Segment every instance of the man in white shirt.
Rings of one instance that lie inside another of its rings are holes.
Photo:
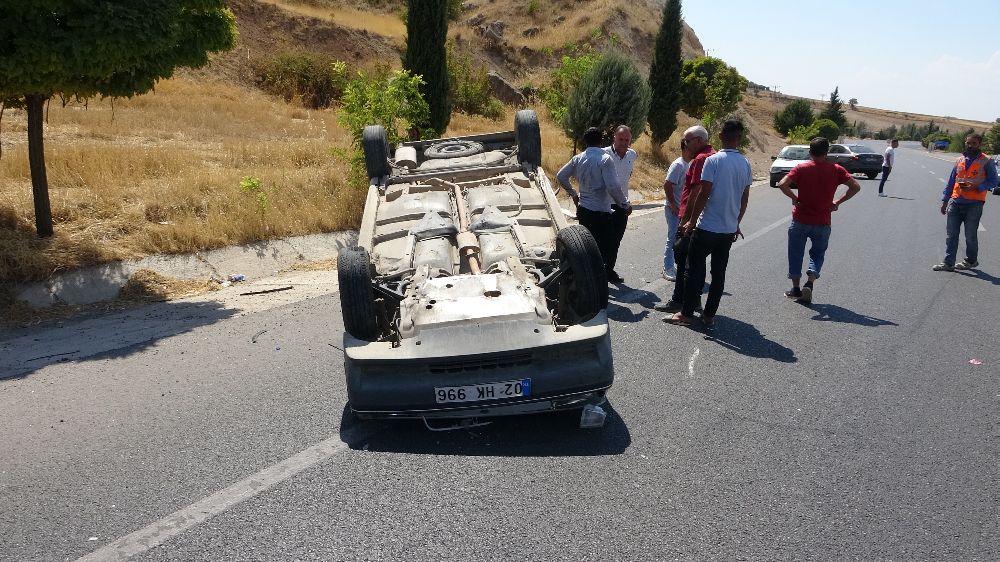
[[[577,208],[577,220],[591,232],[600,250],[605,263],[605,271],[610,272],[607,263],[613,237],[611,221],[613,202],[630,214],[632,210],[629,200],[621,188],[612,157],[601,148],[602,134],[599,129],[591,127],[584,133],[583,140],[587,148],[575,156],[557,172],[557,179],[573,200]],[[579,184],[579,194],[572,186],[570,180],[574,176]]]
[[[676,280],[677,270],[675,259],[674,246],[679,219],[680,202],[686,173],[691,156],[686,141],[682,139],[681,144],[681,155],[670,164],[663,185],[666,201],[664,209],[667,225],[667,238],[664,250],[662,276],[666,279],[672,281]]]
[[[612,145],[603,149],[609,154],[614,164],[620,187],[627,199],[629,194],[629,182],[637,156],[636,151],[630,148],[632,137],[631,129],[625,125],[619,125],[614,132]],[[616,283],[621,283],[625,280],[614,270],[620,245],[626,230],[629,214],[622,207],[611,201],[612,213],[612,236],[609,242],[609,254],[606,258],[606,267],[609,281]]]
[[[739,224],[746,211],[752,178],[750,164],[738,148],[744,132],[743,123],[730,119],[723,124],[720,136],[724,149],[706,159],[701,175],[701,187],[690,213],[691,219],[680,227],[684,232],[692,232],[688,255],[682,310],[663,319],[669,323],[687,325],[692,321],[695,309],[700,299],[706,276],[706,258],[711,257],[711,283],[702,315],[702,323],[706,329],[714,328],[715,316],[723,294],[730,248],[740,234]]]
[[[899,140],[894,138],[890,142],[890,146],[885,149],[884,154],[884,158],[882,170],[882,178],[879,187],[878,197],[884,197],[888,196],[883,191],[884,185],[895,163],[895,150],[899,145]]]

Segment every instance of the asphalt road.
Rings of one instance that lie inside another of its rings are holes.
[[[732,251],[727,286],[714,334],[664,324],[652,309],[672,285],[658,277],[665,227],[661,209],[639,210],[632,219],[619,262],[627,284],[612,291],[613,334],[617,379],[610,393],[609,422],[600,430],[578,430],[574,417],[564,414],[503,420],[486,427],[446,433],[430,433],[419,423],[352,422],[344,416],[345,394],[340,343],[342,327],[337,294],[236,312],[223,303],[179,302],[0,336],[0,351],[11,353],[30,344],[57,353],[78,338],[94,340],[89,355],[64,362],[43,352],[0,373],[0,445],[0,561],[110,559],[131,555],[133,560],[706,560],[1000,560],[1000,353],[997,327],[1000,316],[1000,197],[989,200],[980,233],[980,271],[948,273],[930,271],[943,254],[944,220],[937,207],[951,163],[904,145],[883,199],[876,197],[877,181],[861,180],[863,191],[836,213],[829,256],[811,308],[785,300],[787,199],[764,183],[754,186],[741,240]]]

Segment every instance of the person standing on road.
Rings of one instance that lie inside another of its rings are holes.
[[[714,328],[715,318],[725,287],[725,279],[731,245],[741,233],[739,225],[746,211],[752,179],[751,167],[747,159],[738,149],[744,133],[744,125],[738,120],[726,120],[720,134],[723,150],[707,158],[700,174],[701,186],[690,210],[685,213],[687,220],[680,228],[684,233],[690,233],[683,304],[681,311],[664,318],[666,322],[685,325],[690,323],[702,293],[706,275],[706,259],[711,256],[711,282],[702,317],[702,323],[706,329]]]
[[[844,167],[826,160],[830,145],[828,138],[816,137],[809,145],[810,161],[798,165],[778,183],[778,188],[793,201],[792,222],[788,229],[788,276],[792,283],[792,289],[785,292],[785,296],[806,303],[812,302],[814,282],[819,279],[830,237],[832,212],[838,210],[839,206],[856,195],[861,189],[860,185]],[[800,288],[802,266],[807,239],[810,243],[807,282]],[[848,191],[838,200],[833,199],[840,184],[848,185]],[[793,182],[798,187],[798,194],[793,193],[790,186]]]
[[[675,261],[674,246],[679,219],[680,201],[684,184],[684,178],[690,159],[690,155],[688,151],[686,142],[682,139],[681,144],[681,156],[674,160],[669,167],[663,185],[666,200],[664,211],[667,224],[667,237],[664,250],[662,276],[665,280],[674,281],[677,275],[677,269]]]
[[[615,131],[612,144],[603,150],[610,155],[615,167],[621,189],[627,199],[629,194],[629,182],[637,156],[636,151],[630,147],[632,136],[630,128],[625,125],[619,125]],[[615,283],[622,283],[624,280],[615,270],[619,248],[627,227],[629,213],[613,201],[610,201],[612,212],[612,230],[613,234],[607,259],[608,280]]]
[[[595,239],[604,261],[606,273],[610,275],[611,271],[607,264],[614,236],[612,224],[612,201],[624,209],[627,217],[632,211],[632,207],[621,187],[612,157],[601,148],[602,134],[598,128],[590,127],[584,134],[583,139],[586,149],[575,156],[558,171],[557,179],[570,196],[577,208],[577,218],[580,224],[587,228]],[[579,186],[579,195],[570,183],[570,177],[575,177]]]
[[[664,312],[675,312],[681,310],[684,297],[684,289],[686,274],[688,246],[690,241],[690,233],[685,233],[680,225],[691,218],[690,209],[701,188],[702,172],[706,159],[717,153],[708,141],[708,131],[702,126],[698,125],[686,129],[683,138],[692,159],[686,171],[679,207],[678,229],[675,235],[674,254],[676,269],[675,286],[671,297],[668,301],[655,305],[653,309]]]
[[[885,149],[882,170],[882,178],[880,182],[878,196],[881,197],[887,197],[883,190],[885,183],[895,164],[895,150],[899,145],[899,140],[894,138],[890,142],[890,146]]]
[[[996,163],[980,150],[982,135],[972,134],[965,138],[965,151],[958,158],[943,192],[940,212],[947,217],[946,224],[946,243],[944,261],[934,266],[933,271],[942,271],[965,270],[978,267],[978,230],[987,194],[999,185]],[[963,224],[965,229],[966,255],[964,261],[956,264],[959,232]]]

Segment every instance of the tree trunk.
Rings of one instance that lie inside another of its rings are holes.
[[[25,96],[27,104],[29,164],[32,181],[32,187],[36,221],[36,229],[38,236],[43,237],[53,236],[53,228],[44,156],[43,129],[43,110],[46,97],[34,94]]]

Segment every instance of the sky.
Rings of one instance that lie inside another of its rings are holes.
[[[688,25],[692,27],[708,54],[723,59],[751,81],[764,86],[777,87],[781,93],[825,100],[836,86],[843,101],[856,97],[862,106],[991,122],[1000,117],[1000,2],[989,0],[963,5],[922,0],[862,0],[775,2],[768,0],[682,0],[682,14]]]

